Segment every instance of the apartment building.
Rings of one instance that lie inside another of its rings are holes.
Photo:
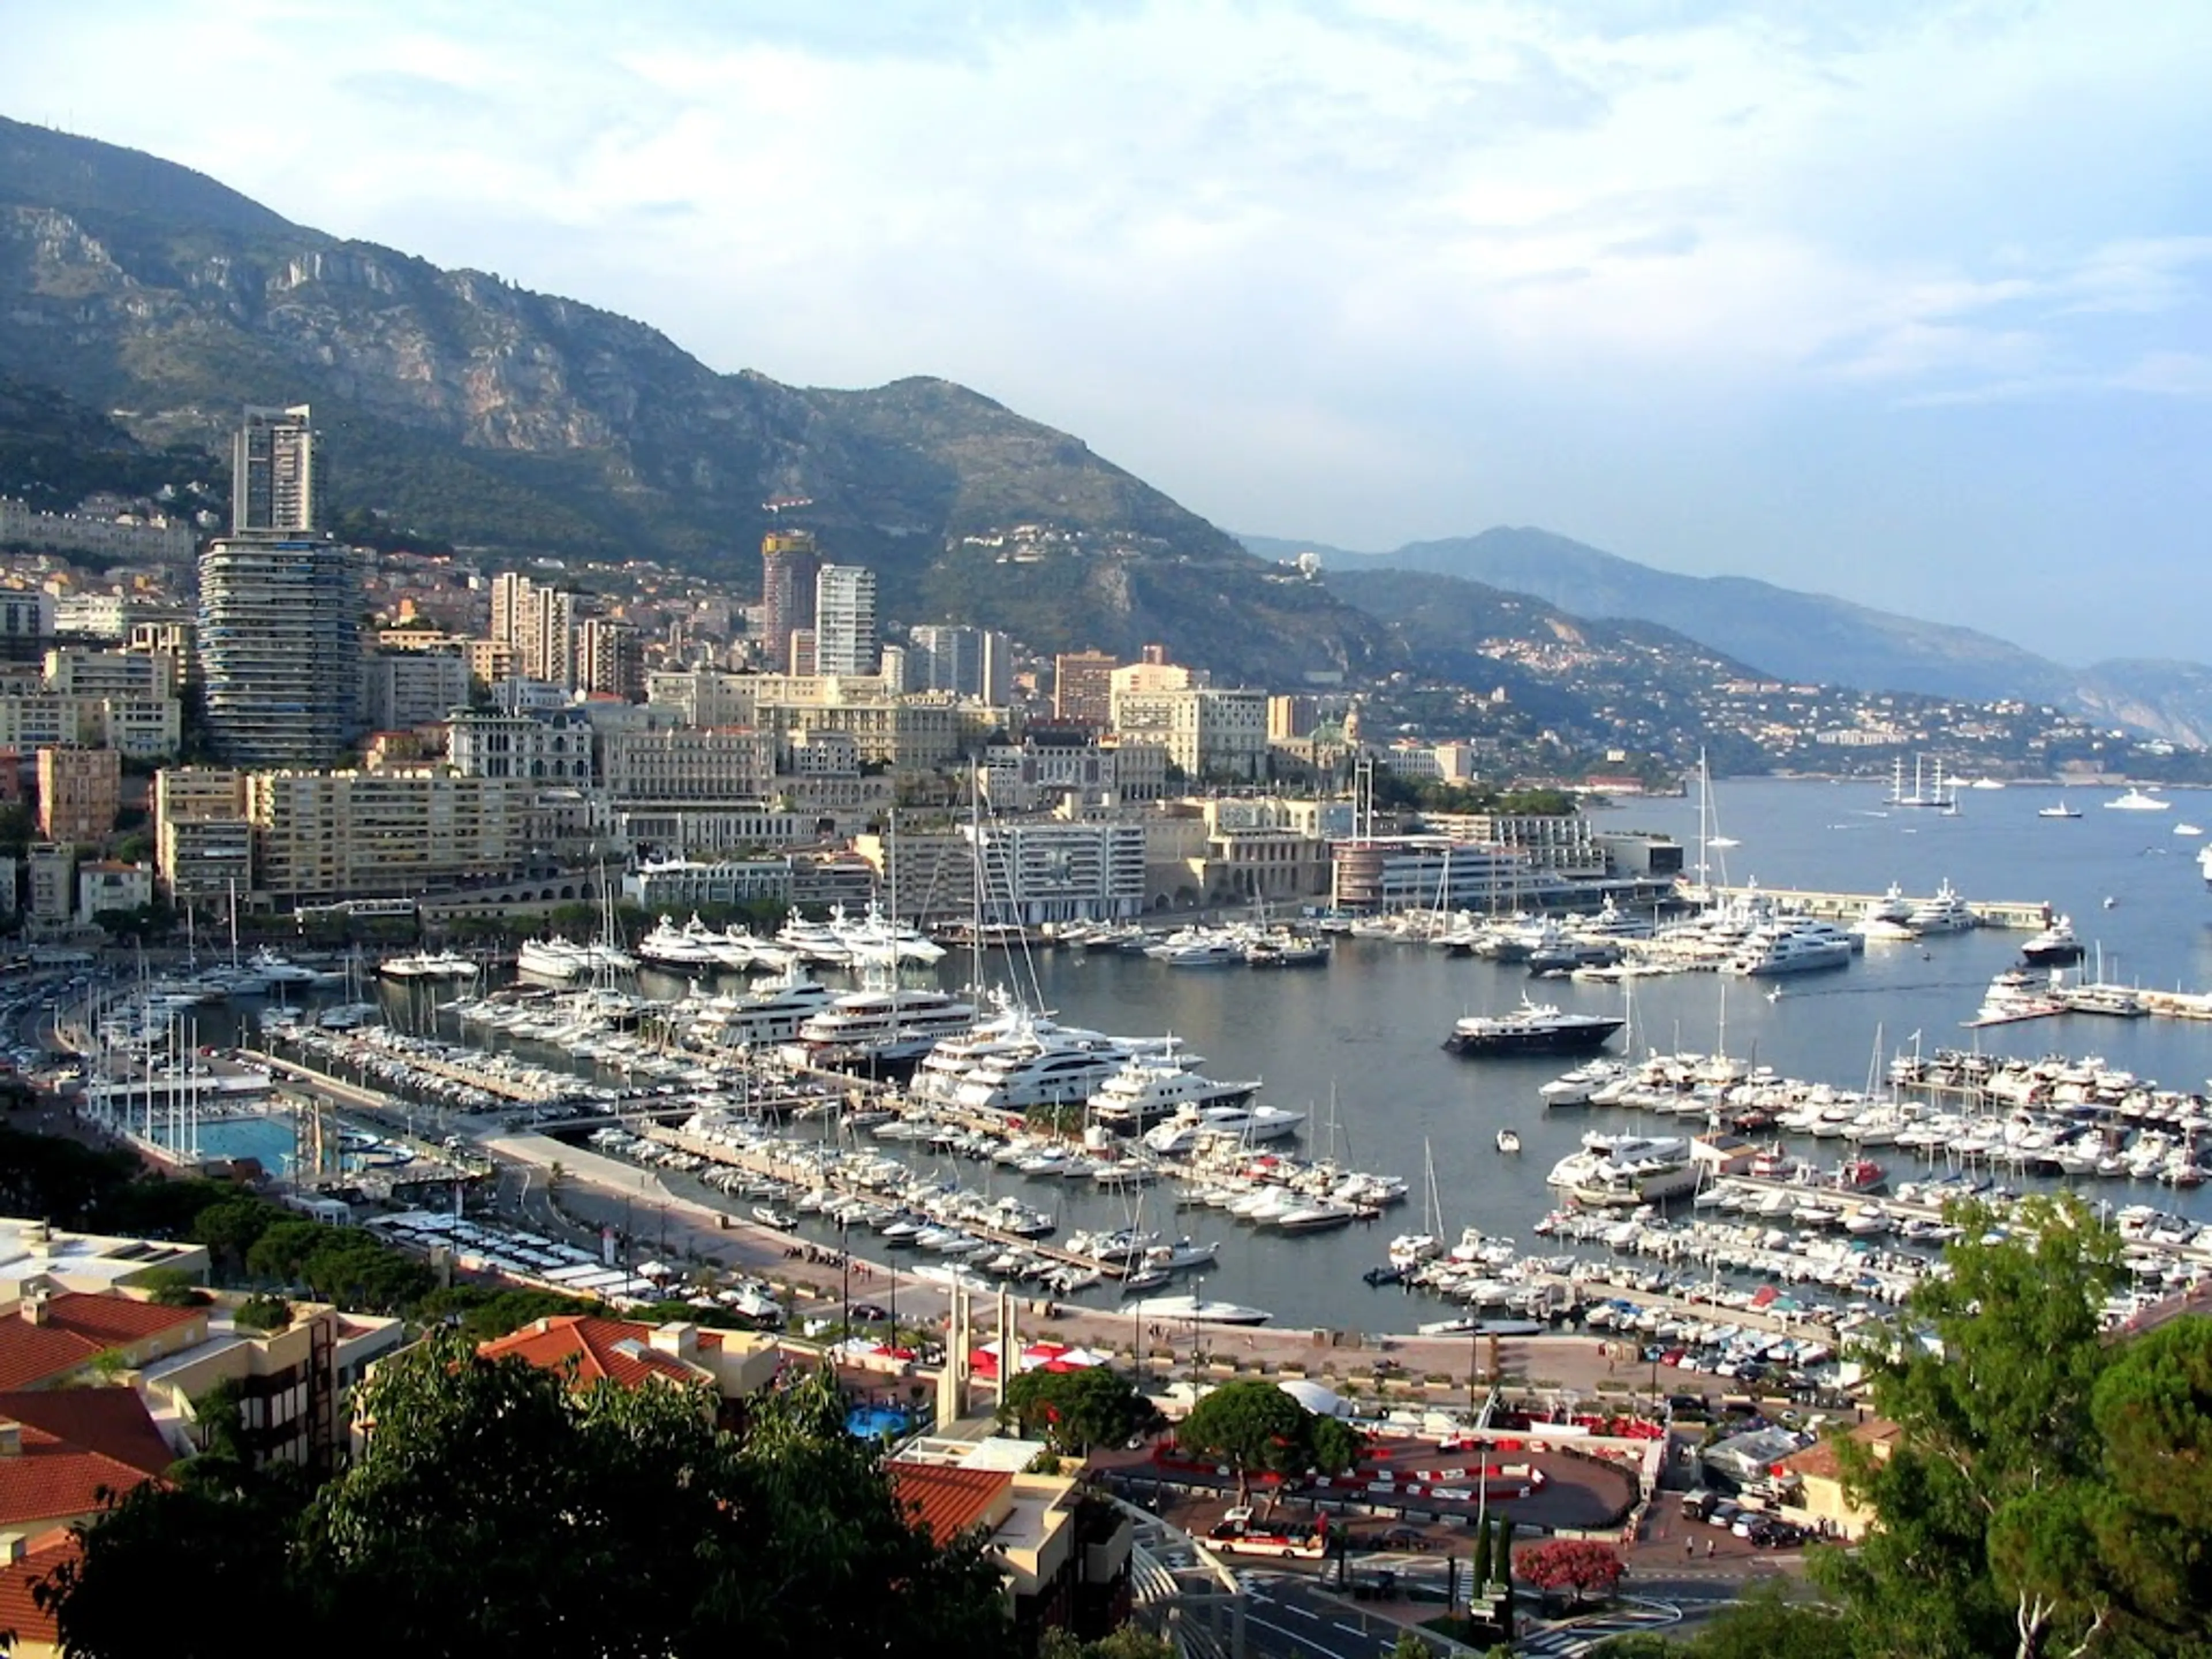
[[[0,692],[0,748],[21,750],[50,747],[110,748],[135,759],[160,759],[175,754],[181,742],[181,708],[175,696],[152,699],[70,696],[43,690]]]
[[[766,733],[751,729],[683,726],[655,730],[611,732],[601,739],[603,775],[609,794],[618,802],[698,802],[757,799],[767,796],[775,771],[774,742]]]
[[[178,658],[168,650],[135,650],[107,651],[74,647],[49,650],[44,657],[46,690],[63,696],[122,700],[151,701],[175,697],[179,690]]]
[[[1113,724],[1112,675],[1119,661],[1109,653],[1091,651],[1075,653],[1061,653],[1054,658],[1054,720],[1060,723],[1082,725],[1103,731]]]
[[[1192,686],[1154,690],[1133,690],[1113,696],[1111,712],[1115,731],[1124,738],[1155,743],[1165,748],[1173,764],[1192,778],[1257,781],[1266,776],[1267,760],[1267,697],[1262,691]]]
[[[112,860],[95,860],[78,865],[76,873],[77,888],[76,917],[80,925],[93,926],[102,912],[137,910],[151,905],[155,894],[155,872],[152,866]]]
[[[522,865],[532,841],[533,794],[528,783],[430,772],[281,771],[252,774],[246,781],[247,816],[253,826],[255,894],[269,902],[293,904],[372,896],[410,896],[467,881],[508,878]]]
[[[196,541],[189,521],[164,515],[107,517],[38,511],[19,500],[0,497],[0,546],[22,547],[32,550],[91,555],[130,562],[154,562],[190,558]]]
[[[657,672],[646,678],[646,701],[653,707],[671,709],[680,724],[698,726],[750,726],[756,723],[756,696],[770,677],[737,673],[708,668]]]
[[[370,654],[362,661],[361,704],[365,727],[374,732],[402,731],[443,721],[452,711],[468,705],[471,678],[467,658],[458,650],[382,649]]]
[[[814,627],[816,672],[827,675],[862,675],[876,673],[878,665],[876,611],[876,575],[872,569],[859,566],[825,564],[817,572]]]
[[[1012,690],[1012,653],[1011,639],[1002,633],[970,625],[923,624],[911,629],[906,690],[934,690],[1001,705],[1011,702]]]
[[[1575,814],[1422,814],[1423,828],[1461,841],[1511,849],[1524,855],[1532,868],[1550,872],[1571,880],[1595,880],[1607,875],[1607,858],[1591,821]]]
[[[97,844],[112,834],[119,807],[122,756],[110,748],[95,750],[40,748],[37,756],[40,834],[50,841]]]
[[[452,712],[447,725],[447,757],[452,768],[464,777],[514,779],[588,787],[594,780],[594,730],[589,719],[580,711],[566,710],[540,714],[499,713],[492,710],[460,709]]]
[[[212,748],[228,763],[251,767],[319,765],[341,753],[360,730],[359,577],[351,551],[324,538],[254,537],[216,540],[202,556],[198,676],[204,688],[205,723]]]
[[[1056,921],[1126,918],[1140,914],[1146,904],[1146,838],[1142,823],[1121,822],[1073,823],[1042,820],[964,826],[961,833],[978,847],[984,920],[989,923],[1016,922],[1030,925]]]

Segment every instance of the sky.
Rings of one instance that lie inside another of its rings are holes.
[[[651,323],[713,367],[830,386],[938,374],[1065,429],[1225,528],[1369,550],[1533,524],[1666,569],[1752,576],[1994,632],[2063,660],[2212,654],[2212,4],[2202,0],[1881,0],[1756,5],[1680,0],[1388,0],[988,4],[931,0],[488,4],[0,0],[0,112],[154,152],[208,173],[296,221],[588,301]]]

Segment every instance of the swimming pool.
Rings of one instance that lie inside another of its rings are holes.
[[[845,1424],[848,1432],[860,1439],[897,1438],[908,1431],[910,1419],[908,1413],[901,1408],[879,1405],[858,1406],[848,1411]]]

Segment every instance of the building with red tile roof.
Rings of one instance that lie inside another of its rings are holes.
[[[54,1615],[38,1604],[34,1589],[58,1567],[78,1555],[81,1545],[75,1532],[63,1528],[29,1537],[17,1532],[0,1533],[0,1632],[12,1632],[10,1659],[58,1659],[62,1652]]]
[[[894,1492],[915,1527],[925,1530],[938,1545],[948,1545],[972,1528],[981,1525],[994,1526],[1010,1499],[1014,1480],[1012,1473],[893,1462],[887,1467]]]
[[[0,1309],[0,1390],[54,1388],[83,1377],[103,1354],[114,1354],[119,1364],[135,1369],[206,1340],[209,1315],[205,1308],[171,1308],[115,1294],[33,1289],[9,1309]]]
[[[480,1346],[479,1352],[488,1358],[516,1358],[547,1369],[568,1370],[580,1388],[605,1381],[623,1388],[637,1388],[652,1382],[708,1383],[726,1401],[746,1397],[772,1382],[781,1365],[781,1354],[772,1340],[754,1334],[704,1328],[680,1321],[657,1325],[586,1315],[545,1317]]]
[[[1005,1579],[1008,1608],[1026,1650],[1033,1650],[1043,1629],[1063,1628],[1091,1640],[1126,1620],[1130,1605],[1131,1530],[1125,1518],[1102,1500],[1082,1498],[1073,1479],[1028,1470],[1038,1447],[1000,1440],[975,1442],[927,1438],[910,1443],[885,1465],[896,1497],[914,1525],[941,1547],[972,1532],[983,1534],[988,1555]],[[1024,1468],[1007,1467],[1003,1453],[1020,1455]]]
[[[0,1395],[0,1532],[32,1533],[92,1517],[101,1510],[106,1494],[124,1492],[161,1474],[175,1458],[135,1389],[118,1388],[34,1390]]]

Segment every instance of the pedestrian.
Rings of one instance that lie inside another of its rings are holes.
[[[1707,1559],[1711,1559],[1714,1557],[1716,1551],[1717,1540],[1708,1539],[1706,1546]]]
[[[1685,1552],[1686,1560],[1693,1558],[1695,1551],[1695,1541],[1693,1538],[1685,1537]]]

